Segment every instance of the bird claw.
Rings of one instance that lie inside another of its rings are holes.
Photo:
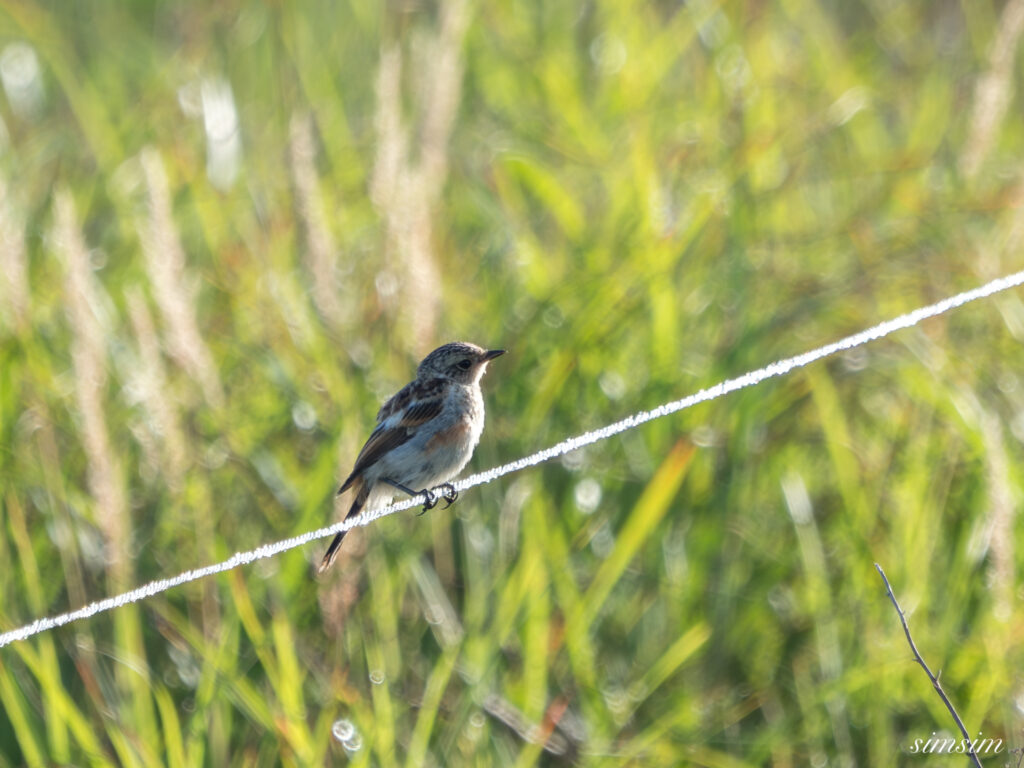
[[[443,509],[447,509],[449,507],[457,500],[459,493],[452,483],[446,482],[436,487],[439,489],[443,489],[444,493],[440,496],[445,500],[446,504]]]
[[[417,516],[421,516],[428,511],[434,508],[438,502],[437,496],[430,489],[424,489],[420,492],[424,497],[425,499],[423,507]]]
[[[439,485],[432,489],[423,489],[417,493],[423,495],[425,499],[423,507],[417,516],[421,516],[426,512],[434,508],[440,499],[444,499],[446,503],[442,509],[446,509],[452,505],[458,498],[459,492],[452,483],[447,482]],[[443,491],[440,495],[436,491]]]

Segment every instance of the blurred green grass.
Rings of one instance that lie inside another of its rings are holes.
[[[472,467],[483,468],[847,334],[1019,267],[1019,57],[1007,7],[981,2],[512,3],[446,4],[0,2],[0,136],[0,531],[0,621],[5,629],[331,521],[333,492],[369,430],[375,410],[434,344],[460,338],[511,349],[484,381],[489,422]],[[312,578],[313,546],[0,650],[0,765],[557,765],[893,765],[914,761],[909,745],[953,725],[910,655],[872,562],[884,565],[920,647],[973,732],[1021,746],[1020,465],[1024,435],[1020,292],[995,297],[835,360],[685,412],[467,494],[452,511],[390,517],[351,537],[328,579]],[[976,92],[986,74],[1010,93],[1007,114],[979,109]],[[380,63],[400,50],[395,82]]]

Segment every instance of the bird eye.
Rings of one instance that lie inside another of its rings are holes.
[[[469,370],[472,364],[471,360],[467,359],[463,359],[457,363],[457,367],[463,370]]]

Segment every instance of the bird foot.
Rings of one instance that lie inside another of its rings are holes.
[[[418,517],[437,506],[439,499],[443,499],[446,503],[442,509],[447,509],[457,500],[459,493],[452,483],[446,482],[434,487],[433,489],[424,489],[417,492],[417,495],[422,495],[425,500],[422,510],[418,513]]]
[[[445,500],[446,504],[442,509],[446,509],[449,507],[458,499],[459,493],[452,483],[446,482],[437,486],[436,489],[441,489],[445,492],[440,495]]]
[[[438,504],[438,496],[429,489],[423,489],[417,493],[422,494],[425,500],[422,510],[417,514],[420,516],[432,509]]]

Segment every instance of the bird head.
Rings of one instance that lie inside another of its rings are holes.
[[[420,364],[417,371],[418,378],[444,378],[463,383],[470,383],[479,381],[486,369],[488,362],[505,353],[505,349],[486,350],[474,344],[463,342],[452,342],[435,349]]]

